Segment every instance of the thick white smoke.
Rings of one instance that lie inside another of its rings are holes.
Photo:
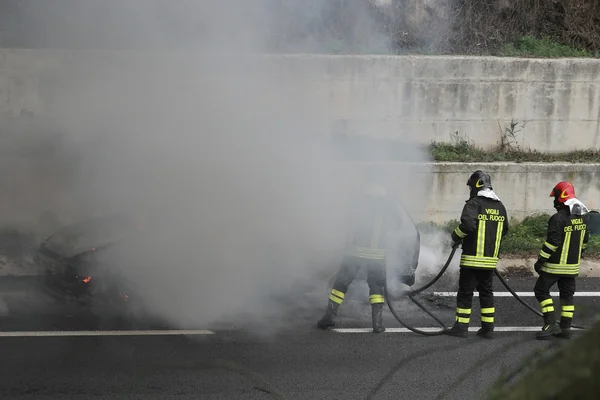
[[[213,323],[245,312],[250,317],[260,317],[274,295],[295,295],[296,283],[337,270],[344,237],[345,205],[359,182],[363,166],[339,163],[340,146],[330,138],[334,105],[321,93],[320,76],[303,59],[259,55],[287,34],[290,46],[309,43],[316,49],[320,44],[312,40],[311,27],[316,19],[328,17],[328,1],[294,2],[255,1],[191,2],[128,1],[124,2],[62,1],[69,4],[63,16],[80,27],[60,27],[56,7],[38,5],[25,11],[31,20],[45,21],[49,43],[61,37],[67,42],[115,43],[121,35],[136,43],[157,44],[164,49],[47,51],[47,64],[40,68],[44,113],[63,134],[62,151],[78,160],[69,162],[71,169],[56,190],[64,189],[59,207],[46,206],[66,222],[85,216],[122,212],[132,218],[128,239],[105,257],[106,264],[134,282],[153,311],[175,323]],[[393,166],[392,192],[401,195],[410,211],[419,211],[427,194],[427,179],[414,179],[411,170]],[[383,39],[367,7],[354,7],[353,19],[362,22],[359,33]],[[438,237],[431,246],[424,237],[420,270],[441,265]],[[418,148],[407,143],[397,158],[426,161],[428,157]],[[282,29],[282,21],[294,21],[289,30]],[[383,102],[368,107],[386,109],[389,105]]]

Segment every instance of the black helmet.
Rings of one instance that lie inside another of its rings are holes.
[[[491,182],[491,176],[484,171],[478,170],[471,175],[466,184],[469,186],[471,193],[471,197],[475,196],[480,190],[487,189],[493,189]]]

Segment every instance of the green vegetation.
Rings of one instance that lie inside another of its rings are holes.
[[[547,162],[589,163],[597,163],[600,159],[600,151],[592,149],[557,153],[544,153],[533,150],[517,150],[499,151],[485,150],[469,145],[461,148],[451,144],[441,143],[432,143],[429,148],[430,155],[434,161],[445,162]]]
[[[597,25],[600,20],[600,9],[596,0],[546,1],[534,0],[490,1],[472,0],[456,0],[452,5],[450,13],[452,28],[448,36],[446,51],[452,54],[488,54],[537,57],[590,57],[597,56],[600,49],[600,32]],[[405,3],[405,0],[392,0],[397,3]]]
[[[319,18],[312,18],[309,24],[311,43],[320,43],[317,47],[321,51],[333,53],[379,53],[383,50],[399,54],[486,55],[543,58],[584,57],[600,57],[600,32],[597,28],[600,20],[600,10],[597,0],[550,1],[546,0],[516,0],[506,1],[458,0],[426,5],[414,0],[392,0],[385,2],[366,2],[362,0],[347,0],[342,2],[332,2],[322,9]],[[284,50],[300,36],[303,40],[307,35],[298,34],[302,31],[302,13],[295,9],[291,14],[301,18],[289,18],[285,26],[287,31],[281,33],[282,40],[275,41],[284,45]],[[372,24],[365,24],[364,18],[367,13],[375,16],[376,32],[371,29]],[[277,53],[278,48],[269,50]]]
[[[549,153],[532,150],[523,150],[517,143],[515,136],[520,131],[515,129],[518,123],[512,122],[499,137],[499,145],[492,149],[483,149],[474,145],[464,138],[457,132],[451,133],[449,142],[432,142],[424,150],[429,156],[430,160],[438,162],[556,162],[579,163],[598,163],[600,159],[600,150],[593,149],[556,153]],[[358,135],[334,135],[331,140],[332,147],[338,149],[340,159],[355,161],[368,161],[391,162],[399,161],[408,162],[423,162],[423,152],[416,151],[408,152],[406,148],[413,148],[414,144],[395,139],[372,138]]]
[[[516,57],[529,57],[550,58],[573,57],[596,57],[599,55],[584,49],[579,49],[559,43],[548,38],[544,38],[538,39],[532,36],[526,35],[517,40],[516,42],[503,45],[499,50],[497,55],[501,56]]]
[[[521,221],[511,220],[509,232],[503,240],[501,246],[501,255],[519,256],[526,257],[535,257],[538,255],[546,236],[547,224],[550,214],[536,214],[525,218]],[[459,220],[452,220],[444,224],[440,225],[431,222],[420,224],[419,229],[423,232],[434,229],[441,229],[450,234],[459,224]],[[600,257],[600,235],[591,235],[585,257],[596,258]]]
[[[334,51],[349,49],[353,52],[378,52],[382,41],[395,54],[441,54],[486,55],[544,58],[583,57],[600,57],[600,10],[597,0],[546,1],[542,0],[516,0],[506,1],[458,0],[427,5],[413,0],[390,0],[383,6],[359,0],[348,0],[328,6],[324,16],[310,24],[311,34],[318,43],[329,44],[333,38],[344,45],[331,46]],[[361,25],[365,4],[380,23],[377,29],[383,39],[379,39],[370,31],[355,28]],[[321,46],[328,52],[328,46]]]
[[[600,158],[600,151],[595,149],[573,151],[569,152],[555,153],[545,153],[534,150],[522,150],[516,143],[515,134],[520,131],[515,131],[517,123],[511,122],[510,127],[505,129],[501,137],[501,143],[497,149],[485,150],[477,147],[470,143],[456,132],[452,134],[450,143],[440,142],[432,142],[429,146],[428,151],[433,161],[446,162],[559,162],[582,163],[596,163]]]
[[[596,322],[593,326],[578,337],[561,346],[556,345],[539,350],[531,359],[519,365],[516,371],[509,371],[490,388],[488,399],[493,400],[534,400],[567,398],[574,399],[596,399],[600,390],[600,381],[597,377],[600,369],[600,322]]]

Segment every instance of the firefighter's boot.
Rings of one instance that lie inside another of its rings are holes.
[[[494,335],[494,324],[492,323],[486,322],[482,322],[482,327],[478,330],[477,335],[478,336],[487,339],[493,339]]]
[[[559,327],[561,331],[553,335],[559,338],[566,339],[570,339],[571,337],[571,324],[572,318],[568,318],[562,317],[561,318]]]
[[[559,325],[556,321],[554,311],[548,311],[543,313],[544,323],[542,330],[536,333],[536,339],[541,340],[546,340],[551,338],[555,335],[561,332]]]
[[[456,321],[451,329],[444,332],[446,335],[464,338],[468,338],[468,324]]]
[[[337,312],[340,305],[329,300],[326,311],[322,318],[317,322],[317,327],[320,329],[326,330],[327,328],[335,326],[334,318],[337,316]]]
[[[378,303],[380,304],[373,304],[372,307],[372,318],[373,332],[376,333],[380,333],[385,332],[385,328],[383,324],[383,320],[382,316],[383,310],[383,303]]]

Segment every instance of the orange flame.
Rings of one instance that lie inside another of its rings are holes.
[[[83,281],[81,282],[88,283],[91,281],[91,277],[87,276],[89,277],[87,277],[81,280]]]

